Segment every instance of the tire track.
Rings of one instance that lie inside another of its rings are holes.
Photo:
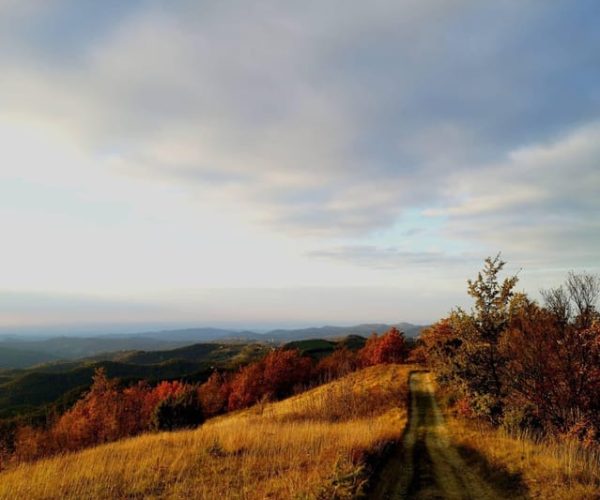
[[[373,500],[394,499],[448,499],[467,500],[471,499],[484,500],[516,498],[501,494],[469,468],[450,441],[444,419],[435,399],[433,387],[429,372],[413,372],[410,377],[411,402],[409,423],[402,444],[383,469],[376,487],[370,496]]]

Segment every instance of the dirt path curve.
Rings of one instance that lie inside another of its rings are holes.
[[[398,451],[389,461],[381,472],[377,485],[370,498],[379,500],[386,499],[474,499],[481,500],[509,498],[499,494],[466,465],[455,448],[451,445],[443,416],[436,402],[429,372],[413,372],[410,378],[409,384],[411,395],[410,421],[402,445]]]

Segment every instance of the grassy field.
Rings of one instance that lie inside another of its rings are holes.
[[[447,420],[454,443],[462,450],[466,462],[473,467],[479,468],[481,473],[494,483],[517,482],[521,484],[525,496],[532,498],[570,500],[595,500],[600,498],[600,454],[598,450],[586,449],[575,441],[537,440],[526,434],[509,433],[501,429],[493,429],[483,424],[478,424],[451,417]]]
[[[440,398],[452,440],[467,464],[478,472],[490,482],[508,490],[522,489],[522,498],[534,498],[554,500],[600,500],[600,451],[596,448],[585,448],[575,440],[543,439],[536,438],[526,432],[510,432],[502,428],[493,428],[485,422],[457,417],[447,406],[447,394],[438,388]]]
[[[406,401],[409,366],[380,365],[351,374],[344,378],[278,403],[259,405],[248,410],[209,421],[199,429],[174,433],[151,434],[31,464],[22,465],[0,474],[0,498],[192,498],[196,499],[333,498],[348,498],[360,490],[366,479],[365,469],[370,457],[380,452],[386,443],[399,439],[406,424]]]
[[[490,482],[508,490],[522,490],[518,498],[535,498],[553,500],[600,500],[600,453],[598,449],[586,448],[574,440],[544,439],[536,439],[525,432],[509,432],[502,428],[494,428],[482,421],[457,417],[448,406],[447,392],[437,386],[437,390],[453,443],[460,451],[466,463]]]

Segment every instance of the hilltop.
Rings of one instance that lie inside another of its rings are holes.
[[[261,404],[246,410],[212,419],[196,430],[150,434],[18,467],[0,474],[0,498],[33,498],[180,497],[204,499],[231,498],[231,492],[248,499],[307,497],[350,497],[363,489],[373,458],[381,454],[388,443],[399,441],[406,423],[407,380],[411,367],[406,365],[378,365],[351,374],[341,379],[277,403]]]

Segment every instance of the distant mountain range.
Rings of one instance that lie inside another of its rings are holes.
[[[382,333],[394,326],[404,332],[407,337],[417,337],[423,326],[406,323],[399,323],[394,325],[384,324],[364,324],[352,326],[330,326],[296,329],[278,329],[263,333],[259,333],[247,330],[236,330],[216,328],[193,328],[143,332],[135,334],[117,334],[97,335],[92,337],[64,336],[41,339],[21,339],[14,335],[0,336],[0,369],[24,368],[38,364],[60,360],[71,360],[99,355],[107,352],[124,351],[153,351],[173,349],[201,342],[258,342],[278,344],[311,339],[332,339],[352,335],[368,336],[373,332]]]
[[[364,324],[352,326],[327,326],[296,329],[276,329],[263,333],[259,333],[247,330],[236,330],[213,328],[195,328],[138,333],[134,336],[139,337],[175,341],[194,341],[198,342],[230,340],[235,341],[259,341],[277,343],[319,338],[324,339],[353,335],[369,336],[372,332],[382,333],[388,330],[393,326],[404,332],[407,337],[416,337],[425,326],[403,322],[396,324]]]

